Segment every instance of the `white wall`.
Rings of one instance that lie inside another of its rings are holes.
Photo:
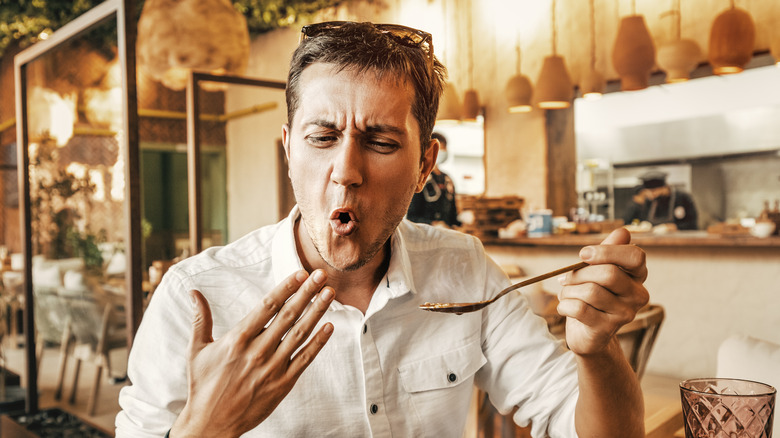
[[[231,86],[226,95],[226,109],[228,113],[264,103],[277,102],[277,108],[259,114],[236,119],[228,123],[227,130],[228,148],[227,167],[228,189],[228,218],[229,240],[233,241],[250,231],[264,225],[275,223],[279,220],[278,199],[277,139],[281,138],[282,126],[286,121],[286,109],[283,90],[260,89],[246,86]],[[250,63],[245,76],[255,78],[285,82],[290,56],[297,44],[298,29],[287,29],[272,32],[252,41]]]
[[[744,71],[739,75],[699,78],[685,83],[656,86],[636,92],[606,94],[601,100],[593,102],[578,99],[575,106],[575,125],[578,159],[597,158],[609,159],[614,163],[626,163],[702,157],[767,150],[780,149],[780,76],[780,68],[771,65]]]

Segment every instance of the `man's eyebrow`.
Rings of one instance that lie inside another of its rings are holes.
[[[370,125],[366,127],[365,132],[370,134],[375,133],[392,133],[404,136],[405,132],[402,128],[393,125],[385,124],[376,124],[374,125]],[[335,122],[325,119],[315,119],[304,123],[307,125],[313,125],[337,131],[340,130]]]
[[[366,129],[366,133],[392,133],[401,135],[406,134],[404,130],[396,126],[384,124],[380,124],[376,125],[369,125]]]
[[[316,119],[305,123],[307,125],[314,125],[334,130],[338,130],[336,123],[325,119]]]

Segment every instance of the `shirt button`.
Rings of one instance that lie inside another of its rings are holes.
[[[363,334],[367,333],[367,324],[364,324],[363,329]]]
[[[372,404],[370,407],[370,410],[371,414],[376,414],[378,411],[378,406],[376,404]]]
[[[454,373],[449,373],[447,377],[449,381],[450,382],[454,383],[457,379],[457,375]]]

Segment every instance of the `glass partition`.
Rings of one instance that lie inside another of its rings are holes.
[[[22,205],[24,260],[23,264],[25,320],[24,328],[28,378],[27,412],[37,411],[37,369],[36,344],[43,349],[61,344],[89,346],[97,358],[107,354],[109,347],[128,347],[135,325],[126,310],[133,310],[133,297],[140,293],[140,271],[134,261],[138,226],[133,212],[137,211],[137,177],[134,111],[135,103],[126,96],[135,96],[128,83],[134,84],[134,65],[126,61],[124,2],[118,0],[104,2],[62,28],[45,40],[16,55],[17,139],[21,177],[20,198]],[[75,391],[79,371],[76,367],[65,378]],[[90,392],[88,409],[94,413],[96,388]],[[99,385],[101,371],[112,373],[96,362],[99,371],[94,385]],[[117,335],[115,341],[106,339],[106,330]],[[61,396],[64,382],[61,377],[56,397]],[[66,365],[68,356],[59,358]],[[82,394],[74,392],[74,400]]]
[[[434,131],[443,135],[447,140],[447,159],[439,163],[438,167],[452,178],[456,194],[461,195],[483,195],[485,191],[485,142],[484,115],[479,115],[475,121],[463,121],[455,123],[449,121],[439,122],[434,126]]]
[[[189,251],[196,253],[209,246],[224,245],[261,226],[276,222],[289,211],[289,207],[282,207],[289,188],[284,184],[286,170],[279,153],[282,125],[286,122],[285,83],[233,76],[212,75],[204,73],[193,73],[188,89],[188,144],[189,210],[200,214],[189,214]],[[207,99],[209,91],[222,90],[224,102],[214,102]]]

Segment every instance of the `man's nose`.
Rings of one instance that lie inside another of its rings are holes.
[[[364,162],[363,149],[359,140],[349,137],[345,137],[342,144],[338,148],[337,153],[334,155],[332,165],[331,180],[336,183],[343,186],[358,186],[362,184],[363,180]]]

